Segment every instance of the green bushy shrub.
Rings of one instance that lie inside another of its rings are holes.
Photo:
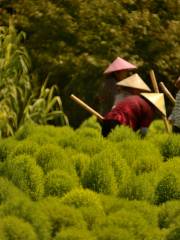
[[[57,143],[56,138],[52,136],[47,135],[45,132],[38,131],[38,130],[37,128],[37,132],[36,132],[29,136],[28,140],[29,138],[29,140],[34,142],[35,143],[36,143],[41,146],[43,145],[52,144],[56,145]]]
[[[13,159],[11,158],[6,161],[3,170],[4,168],[4,173],[8,178],[12,180],[12,182],[22,190],[28,194],[32,199],[36,200],[42,197],[44,193],[44,177],[42,169],[37,165],[35,159],[27,155],[18,155]]]
[[[129,210],[129,211],[125,209],[122,209],[114,213],[110,214],[104,219],[102,221],[97,228],[101,229],[103,231],[108,227],[116,227],[124,229],[133,234],[138,240],[143,239],[145,239],[146,233],[148,230],[149,232],[149,226],[147,222],[138,211],[134,210]]]
[[[165,140],[161,146],[161,152],[165,159],[166,160],[173,157],[178,156],[180,156],[180,136],[177,134],[173,134],[167,138],[166,141]]]
[[[61,147],[57,145],[51,144],[43,144],[45,145],[41,146],[37,152],[36,157],[37,164],[42,167],[43,171],[46,173],[49,171],[59,168],[60,169],[65,170],[71,173],[74,173],[75,175],[75,170],[70,161],[67,157],[66,151]]]
[[[74,189],[66,194],[66,195],[62,197],[62,203],[70,206],[74,206],[75,208],[86,207],[93,207],[103,211],[101,202],[99,198],[98,194],[88,189],[76,188],[78,189]]]
[[[10,181],[4,177],[0,177],[0,204],[7,203],[5,202],[11,200],[16,201],[16,199],[23,197],[24,197],[24,196],[23,192],[19,191],[21,190],[19,189]]]
[[[26,138],[31,141],[38,144],[39,145],[43,145],[49,143],[57,144],[56,136],[59,128],[49,125],[39,125],[34,123],[30,123],[30,125],[28,121],[28,123],[24,123],[26,124],[21,128],[19,130],[16,134],[16,138],[19,140],[22,140]]]
[[[61,137],[63,134],[65,138],[66,133],[73,131],[73,129],[69,126],[56,126],[58,127],[51,125],[38,125],[38,131],[39,131],[45,134],[50,137],[55,138],[53,137],[58,138],[59,135]]]
[[[100,138],[102,137],[100,133],[97,129],[88,127],[83,126],[85,127],[81,127],[76,130],[76,134],[77,134],[83,138]]]
[[[121,142],[123,143],[118,144],[119,150],[122,155],[122,156],[127,162],[130,167],[134,170],[137,175],[142,173],[147,172],[153,171],[158,169],[163,159],[158,148],[155,145],[148,141],[144,140],[134,140],[130,139],[128,140]]]
[[[82,177],[83,176],[85,171],[89,165],[90,161],[90,159],[89,155],[88,155],[84,153],[75,152],[72,156],[71,154],[71,161],[73,164],[75,168],[77,176],[78,175],[81,179]],[[67,148],[66,151],[67,153]]]
[[[153,202],[155,197],[155,191],[156,185],[158,181],[158,176],[155,171],[154,173],[153,171],[149,173],[144,173],[140,175],[136,176],[132,176],[129,188],[126,197],[131,200],[135,199],[138,200],[146,200],[150,202]]]
[[[179,176],[180,168],[180,157],[177,157],[172,159],[167,162],[163,163],[159,172],[159,176],[160,175],[158,183],[156,187],[155,194],[155,200],[156,204],[160,204],[169,200],[174,199],[180,199],[180,174]]]
[[[17,143],[17,141],[12,137],[4,139],[2,139],[0,141],[0,162],[4,162],[13,150]]]
[[[35,132],[38,125],[32,122],[32,121],[28,121],[26,122],[22,125],[20,127],[16,132],[15,134],[15,138],[18,140],[23,140],[27,138],[34,132]]]
[[[122,158],[121,154],[116,152],[117,151],[113,151],[111,154],[110,151],[108,155],[106,152],[106,156],[108,156],[109,154],[111,161],[112,159],[112,165],[117,184],[118,190],[118,196],[120,197],[129,198],[131,195],[131,187],[133,179],[134,174],[133,173],[129,166],[128,166],[126,161]]]
[[[107,228],[103,229],[98,229],[96,232],[97,240],[134,240],[136,239],[132,233],[125,229],[114,226],[108,226]]]
[[[159,210],[157,206],[153,205],[146,201],[139,201],[135,200],[133,201],[129,201],[128,204],[126,204],[125,208],[130,211],[133,209],[136,211],[138,211],[139,214],[148,222],[149,226],[152,226],[152,228],[158,228],[158,214]]]
[[[80,207],[79,210],[82,214],[85,221],[87,225],[88,230],[90,230],[91,231],[94,227],[95,226],[99,223],[100,219],[104,218],[105,215],[103,210],[98,208],[94,208],[93,206],[88,206],[90,207]]]
[[[16,132],[15,137],[18,140],[23,140],[27,138],[41,145],[49,143],[52,143],[57,144],[59,140],[62,136],[63,137],[65,138],[67,133],[69,132],[73,132],[73,131],[70,127],[66,126],[62,127],[57,127],[50,125],[41,125],[43,126],[34,123],[30,121],[29,121],[24,124],[24,125],[20,127],[18,131]]]
[[[74,147],[76,144],[76,134],[74,130],[69,126],[64,126],[60,128],[58,128],[58,131],[56,135],[57,144],[62,147],[65,148],[69,147],[74,148],[76,147]]]
[[[177,191],[177,187],[178,187],[176,182],[176,178],[173,173],[172,175],[171,173],[166,175],[165,175],[160,181],[157,186],[155,194],[156,194],[156,203],[159,204],[167,201],[173,199],[180,199],[180,193],[178,188],[178,193]]]
[[[170,231],[166,229],[152,228],[146,232],[145,240],[165,240],[167,235],[169,232]]]
[[[71,227],[75,227],[79,229],[86,229],[86,224],[83,219],[82,215],[79,210],[69,206],[61,204],[60,199],[59,199],[56,197],[47,197],[37,203],[38,206],[41,211],[44,211],[48,217],[49,221],[51,225],[51,235],[52,237],[56,236],[57,232],[65,228]]]
[[[89,240],[96,240],[96,238],[87,230],[72,228],[66,228],[68,229],[64,229],[58,233],[56,237],[55,236],[54,240],[86,240],[84,239]]]
[[[62,197],[63,195],[79,185],[78,179],[76,176],[68,175],[70,174],[66,172],[58,169],[56,169],[49,172],[48,173],[45,178],[45,195],[52,195]]]
[[[59,137],[58,142],[58,144],[63,147],[66,148],[68,147],[76,150],[79,152],[81,152],[89,155],[92,156],[97,153],[101,151],[106,145],[106,141],[99,135],[95,129],[85,128],[83,128],[69,133],[60,139]]]
[[[80,139],[77,143],[75,147],[77,151],[78,150],[80,152],[87,154],[91,157],[98,153],[99,153],[104,149],[105,149],[107,145],[107,141],[102,138],[103,137],[93,138],[89,138],[78,136]]]
[[[173,231],[172,229],[168,235],[167,234],[166,240],[179,240],[180,238],[180,226],[176,228],[174,228]]]
[[[106,158],[100,153],[101,154],[96,154],[90,162],[88,169],[85,171],[82,182],[83,182],[83,186],[99,193],[112,194],[117,194],[117,184],[116,179],[114,175],[114,171],[110,160]]]
[[[112,141],[113,142],[121,142],[125,140],[138,140],[140,138],[138,134],[133,131],[132,129],[126,126],[117,126],[108,136],[108,140]]]
[[[1,218],[0,235],[0,239],[2,239],[4,238],[1,238],[2,234],[6,237],[4,239],[11,240],[9,239],[18,240],[38,240],[36,233],[34,231],[32,226],[27,222],[26,222],[23,220],[14,216],[8,216]]]
[[[172,224],[173,226],[175,221],[175,220],[179,215],[180,217],[180,204],[178,200],[174,200],[172,201],[168,201],[161,205],[160,208],[158,216],[159,222],[159,227],[162,228],[170,228]]]
[[[11,215],[15,216],[22,219],[32,225],[38,237],[38,240],[48,240],[50,239],[51,227],[50,223],[45,211],[40,209],[36,202],[33,202],[28,199],[24,197],[19,198],[14,200],[14,199],[8,201],[2,205],[1,204],[0,211],[0,218]]]
[[[98,121],[97,122],[97,118],[94,116],[89,117],[88,119],[84,120],[82,124],[81,123],[80,128],[85,128],[83,127],[87,128],[85,127],[98,130],[100,132],[101,131],[101,127]]]
[[[120,198],[101,194],[100,197],[106,215],[109,215],[124,209],[128,211],[138,211],[139,214],[147,221],[150,226],[156,227],[160,226],[158,224],[158,212],[159,214],[158,207],[154,205],[153,205],[146,201],[142,201],[134,200],[132,201],[124,198]]]
[[[143,140],[151,142],[152,144],[156,146],[156,147],[160,152],[163,158],[163,161],[166,160],[164,156],[163,155],[162,148],[164,147],[162,147],[169,138],[169,134],[167,133],[160,133],[162,134],[147,135],[145,139]]]
[[[126,192],[128,191],[131,178],[131,171],[124,159],[122,158],[120,153],[115,146],[110,143],[108,143],[105,149],[103,149],[100,153],[95,155],[90,162],[90,163],[84,174],[82,182],[83,182],[83,186],[87,187],[98,192],[102,192],[102,193],[118,195],[122,197],[127,195]]]
[[[111,213],[118,211],[120,208],[121,210],[122,203],[123,201],[123,203],[127,201],[130,202],[127,199],[119,198],[116,196],[111,195],[99,194],[100,199],[104,210],[105,214],[108,215]]]
[[[148,132],[148,137],[149,135],[152,139],[155,135],[159,134],[162,134],[166,132],[165,126],[163,120],[157,119],[153,121],[150,126]]]
[[[11,154],[11,158],[19,155],[24,154],[32,156],[35,156],[35,154],[38,148],[38,144],[34,143],[35,142],[30,141],[27,139],[20,141],[16,141],[16,144],[12,150]]]

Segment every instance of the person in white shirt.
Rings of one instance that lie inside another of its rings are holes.
[[[175,82],[175,86],[178,90],[178,91],[176,95],[176,101],[171,114],[168,119],[169,119],[169,120],[172,125],[172,129],[173,133],[180,133],[180,75],[177,80]]]

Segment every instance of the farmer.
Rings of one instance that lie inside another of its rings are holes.
[[[122,99],[126,96],[131,94],[129,92],[127,89],[123,89],[117,88],[117,87],[116,83],[122,80],[128,76],[132,70],[138,68],[134,65],[119,57],[117,57],[108,67],[104,72],[105,80],[102,87],[99,99],[100,101],[101,109],[101,113],[104,114],[110,110],[115,103],[117,98],[118,99]]]
[[[176,93],[176,98],[174,107],[171,114],[168,119],[169,119],[169,120],[172,125],[172,129],[173,133],[180,133],[180,75],[177,80],[175,82],[175,86],[178,90],[177,95]]]
[[[161,93],[142,93],[139,95],[132,95],[125,98],[117,103],[112,109],[112,110],[105,115],[104,118],[102,125],[102,135],[105,137],[117,126],[123,125],[128,126],[134,130],[135,131],[140,130],[140,134],[143,138],[147,133],[148,129],[154,117],[156,111],[158,110],[161,114],[166,115],[166,113],[164,101],[164,95]]]
[[[118,89],[120,93],[119,95],[117,95],[115,100],[114,105],[116,105],[118,101],[123,100],[125,96],[122,99],[121,95],[122,92],[126,92],[127,94],[127,96],[134,95],[138,95],[142,92],[151,92],[151,90],[141,78],[136,72],[135,74],[131,75],[131,76],[124,79],[116,83]]]

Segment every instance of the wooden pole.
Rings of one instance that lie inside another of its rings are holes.
[[[104,117],[97,112],[81,100],[77,97],[75,95],[71,94],[70,97],[70,98],[80,105],[81,106],[86,110],[97,117],[98,119],[102,121],[104,118]]]
[[[155,93],[159,93],[159,90],[155,75],[153,70],[150,70],[150,76],[153,87]]]
[[[164,93],[169,99],[174,105],[175,103],[175,99],[170,92],[166,87],[163,82],[160,82],[159,87],[160,85],[161,89]]]
[[[153,70],[150,70],[150,76],[153,87],[155,92],[158,93],[159,93],[159,90],[156,78]],[[162,118],[164,122],[166,131],[169,133],[170,133],[170,129],[169,124],[167,118],[167,117],[162,115]]]

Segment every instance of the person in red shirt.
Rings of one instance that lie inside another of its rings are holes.
[[[164,98],[163,94],[155,93],[142,93],[141,96],[137,95],[129,96],[124,99],[123,100],[118,102],[104,117],[104,119],[102,125],[102,136],[107,137],[110,132],[118,125],[123,125],[128,126],[134,130],[135,131],[140,130],[140,133],[143,138],[146,135],[148,128],[153,120],[155,113],[157,109],[163,114],[166,115],[165,111]]]

